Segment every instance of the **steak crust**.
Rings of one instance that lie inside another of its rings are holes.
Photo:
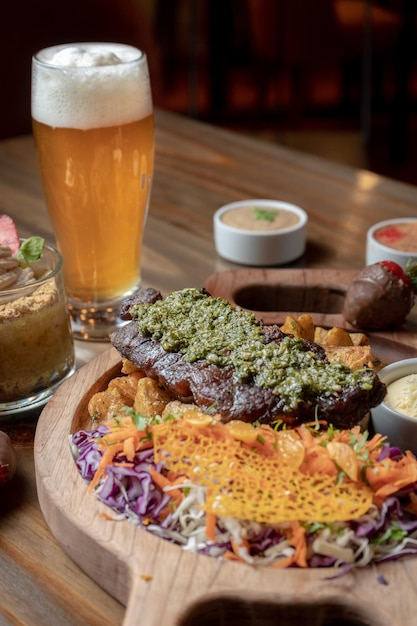
[[[181,353],[166,351],[159,342],[138,332],[138,325],[134,320],[112,334],[110,338],[113,345],[123,357],[128,359],[167,389],[172,396],[182,401],[192,402],[205,409],[221,414],[223,423],[236,419],[248,422],[270,423],[280,419],[291,425],[313,421],[317,418],[326,420],[337,428],[350,428],[359,423],[369,410],[381,402],[386,394],[385,386],[374,372],[372,389],[366,390],[357,385],[344,388],[337,396],[313,395],[305,397],[293,412],[287,410],[281,397],[268,388],[262,388],[252,383],[239,383],[234,380],[233,371],[230,367],[220,367],[203,361],[187,362]],[[135,300],[130,299],[128,308],[134,304],[152,303],[161,298],[161,293],[149,289],[139,293]],[[269,341],[279,342],[286,336],[277,326],[266,326],[263,331]],[[327,361],[327,357],[321,347],[305,341],[305,349],[314,351],[318,357]]]

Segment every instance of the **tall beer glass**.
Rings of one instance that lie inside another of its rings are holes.
[[[108,43],[85,43],[54,46],[40,51],[32,59],[32,106],[33,132],[39,160],[43,188],[58,247],[64,257],[64,277],[75,338],[90,340],[107,340],[110,332],[122,324],[119,315],[120,303],[139,288],[141,280],[140,263],[142,241],[151,192],[154,158],[154,130],[152,98],[146,54],[128,45]]]

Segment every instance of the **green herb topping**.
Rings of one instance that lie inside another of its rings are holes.
[[[17,258],[22,260],[27,264],[39,261],[42,258],[44,246],[44,238],[37,236],[33,236],[28,238],[23,241],[16,256]]]
[[[256,220],[261,220],[273,223],[277,216],[277,211],[272,209],[267,209],[256,207],[253,210],[253,215]]]
[[[190,288],[173,292],[164,299],[151,304],[133,306],[131,310],[132,318],[137,320],[140,333],[159,341],[166,351],[181,353],[187,362],[202,360],[220,367],[232,367],[237,382],[252,382],[259,387],[268,388],[282,397],[288,409],[295,409],[299,402],[318,395],[338,396],[344,388],[358,384],[364,389],[371,389],[373,382],[372,373],[365,370],[352,371],[343,363],[328,363],[311,350],[306,342],[298,338],[287,336],[279,343],[269,342],[262,330],[262,325],[252,313],[231,305],[221,298],[213,298],[201,290]]]

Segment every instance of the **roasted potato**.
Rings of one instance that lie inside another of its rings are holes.
[[[352,369],[358,369],[364,367],[369,367],[375,369],[380,369],[384,364],[379,361],[372,353],[369,344],[369,339],[365,334],[358,332],[351,333],[345,329],[339,327],[335,327],[328,329],[318,326],[314,326],[313,320],[311,314],[304,314],[296,318],[289,316],[286,317],[284,323],[280,328],[283,332],[288,333],[300,338],[311,340],[320,345],[324,348],[330,361],[342,361]]]
[[[140,371],[136,370],[125,376],[118,377],[111,380],[108,386],[108,389],[116,389],[119,394],[124,402],[124,404],[130,407],[133,406],[138,386],[138,381],[144,377],[144,373]]]
[[[133,405],[133,408],[140,413],[149,416],[154,417],[162,415],[165,407],[171,400],[171,398],[165,390],[160,386],[158,382],[148,377],[144,377],[138,381],[137,390]]]

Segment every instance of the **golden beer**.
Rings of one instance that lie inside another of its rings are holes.
[[[146,55],[132,46],[121,44],[88,44],[57,45],[43,50],[33,57],[32,74],[32,106],[33,132],[38,155],[44,193],[57,244],[64,258],[64,277],[74,333],[82,339],[107,339],[110,332],[122,322],[118,316],[121,302],[140,287],[141,276],[140,267],[141,249],[152,184],[154,161],[154,134],[153,109]]]
[[[140,282],[140,257],[143,232],[150,191],[153,168],[153,117],[149,116],[144,119],[125,125],[84,130],[65,128],[52,128],[34,120],[33,129],[39,160],[44,192],[58,246],[65,260],[64,273],[66,288],[72,299],[87,303],[109,302],[137,289]]]

